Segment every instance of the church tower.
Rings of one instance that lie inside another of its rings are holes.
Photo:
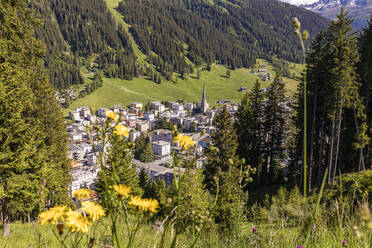
[[[207,102],[206,95],[206,91],[205,84],[204,82],[203,89],[203,93],[201,102],[200,107],[200,109],[202,113],[206,113],[207,109],[208,111],[209,105]]]

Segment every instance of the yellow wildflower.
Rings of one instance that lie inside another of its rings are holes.
[[[89,189],[85,189],[84,188],[77,190],[73,195],[74,197],[78,197],[79,199],[83,199],[87,198],[88,199],[92,198],[93,192],[93,191]]]
[[[50,209],[39,214],[38,216],[40,224],[45,225],[46,225],[49,223],[53,224],[57,224],[58,221],[63,221],[65,216],[65,212],[66,212],[68,208],[65,206],[57,206]]]
[[[89,220],[85,217],[79,212],[69,210],[66,214],[67,216],[66,221],[66,225],[71,228],[71,232],[76,232],[76,231],[84,233],[87,233],[88,231]]]
[[[84,201],[86,202],[82,202],[82,205],[81,210],[82,210],[87,214],[88,214],[90,219],[94,221],[94,222],[101,218],[99,217],[105,216],[105,212],[102,207],[100,205],[90,201]]]
[[[155,199],[141,199],[140,197],[136,196],[135,196],[131,198],[131,200],[127,203],[130,205],[137,208],[142,211],[145,211],[152,212],[156,213],[159,206],[158,201]]]
[[[105,113],[105,114],[107,117],[107,118],[112,120],[115,121],[118,119],[118,115],[113,111],[111,110],[107,110]]]
[[[116,135],[120,136],[124,136],[128,138],[129,137],[129,133],[127,127],[124,127],[126,126],[120,124],[120,125],[115,126],[115,129],[113,133]]]
[[[186,135],[178,135],[174,138],[174,142],[177,143],[179,143],[182,148],[186,150],[191,147],[193,147],[195,143],[191,137]]]
[[[128,197],[131,192],[131,191],[130,187],[128,187],[122,184],[118,184],[120,185],[115,185],[114,188],[120,196],[127,197]]]

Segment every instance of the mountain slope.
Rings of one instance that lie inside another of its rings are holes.
[[[272,0],[146,0],[140,1],[128,0],[119,3],[115,11],[109,11],[104,0],[32,0],[31,5],[45,23],[37,30],[36,36],[45,42],[48,50],[46,63],[52,83],[57,88],[66,88],[74,84],[85,83],[80,71],[82,67],[92,75],[99,70],[103,71],[106,77],[128,79],[145,76],[159,80],[160,74],[167,79],[174,80],[173,72],[180,73],[182,77],[193,72],[194,68],[215,63],[219,63],[232,68],[249,67],[254,65],[256,58],[264,58],[270,61],[275,57],[295,62],[300,60],[301,55],[299,42],[293,34],[291,20],[295,16],[300,19],[304,28],[309,30],[312,36],[328,25],[328,21],[309,11]],[[118,22],[119,11],[125,22]],[[141,49],[140,59],[136,58],[138,54],[137,46]],[[136,51],[133,51],[133,37],[135,42]],[[107,0],[111,6],[113,0]]]
[[[321,0],[309,5],[301,5],[302,7],[320,14],[325,17],[332,19],[336,17],[336,15],[340,12],[340,8],[343,7],[353,16],[356,18],[354,24],[354,28],[360,28],[366,26],[370,16],[372,12],[372,0]]]

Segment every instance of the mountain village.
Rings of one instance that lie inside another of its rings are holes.
[[[208,147],[210,140],[210,134],[213,130],[212,121],[214,116],[221,109],[215,108],[210,108],[206,96],[206,89],[204,84],[202,99],[198,104],[181,101],[168,103],[164,104],[158,101],[153,101],[149,103],[149,110],[145,111],[142,103],[136,102],[131,103],[128,109],[116,104],[111,110],[125,118],[122,123],[129,128],[129,141],[134,142],[143,133],[148,134],[151,141],[155,162],[145,163],[134,159],[132,163],[136,165],[137,173],[143,169],[149,175],[150,181],[155,180],[163,179],[167,185],[172,183],[174,175],[171,152],[172,148],[177,149],[177,145],[172,147],[172,142],[173,138],[172,131],[168,129],[159,128],[159,124],[160,120],[166,121],[167,123],[181,127],[184,133],[192,137],[196,144],[196,151],[198,159],[198,166],[202,167],[205,160],[203,154],[203,150]],[[95,183],[99,170],[99,165],[97,161],[98,155],[98,149],[102,149],[102,145],[98,140],[96,131],[87,132],[87,127],[97,124],[103,126],[107,118],[106,115],[107,108],[100,108],[94,113],[87,107],[81,107],[69,112],[69,119],[73,122],[66,127],[69,135],[69,155],[72,162],[70,192],[72,194],[77,190],[81,188],[94,188]],[[227,100],[221,100],[217,103],[226,105],[229,112],[234,114],[238,109],[238,105]],[[93,144],[97,149],[93,150]]]

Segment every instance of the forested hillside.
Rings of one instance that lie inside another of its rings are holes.
[[[30,6],[35,9],[44,24],[36,30],[36,36],[45,43],[48,51],[45,59],[51,81],[55,88],[66,88],[73,84],[84,83],[80,70],[82,66],[92,69],[93,73],[97,70],[102,70],[107,77],[130,79],[137,76],[160,73],[167,79],[171,78],[173,71],[182,74],[192,72],[194,66],[208,65],[217,62],[233,68],[253,66],[256,58],[264,58],[270,61],[274,56],[295,62],[300,60],[300,47],[290,28],[291,18],[295,16],[301,18],[304,28],[314,35],[326,27],[328,21],[311,12],[292,6],[285,5],[274,0],[214,1],[188,1],[172,0],[136,1],[130,0],[120,3],[117,9],[124,17],[124,21],[130,25],[130,32],[146,57],[148,62],[145,66],[138,63],[126,31],[120,24],[116,23],[103,0],[59,0],[33,0]]]
[[[37,12],[43,23],[43,25],[36,30],[36,37],[42,40],[46,45],[48,52],[46,59],[46,66],[49,70],[49,74],[51,81],[56,88],[65,88],[73,84],[77,84],[82,83],[82,78],[80,74],[80,66],[85,63],[83,59],[93,55],[97,57],[99,69],[110,69],[112,72],[112,76],[130,79],[135,75],[135,57],[127,35],[122,26],[116,24],[108,10],[105,2],[101,0],[65,0],[61,1],[53,0],[34,0],[31,5]]]

